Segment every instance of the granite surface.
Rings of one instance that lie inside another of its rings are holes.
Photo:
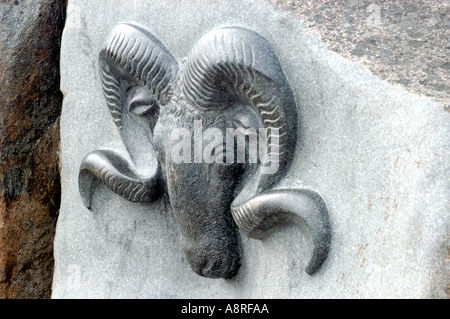
[[[412,1],[394,0],[390,1],[370,0],[323,0],[315,1],[293,0],[271,0],[282,9],[288,11],[297,17],[313,32],[319,36],[326,47],[352,61],[359,62],[378,77],[392,84],[402,87],[411,92],[427,96],[444,104],[448,111],[450,107],[450,59],[450,30],[450,21],[449,17],[450,1],[442,1],[426,0]]]

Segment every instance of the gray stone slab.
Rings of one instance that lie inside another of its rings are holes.
[[[206,2],[194,0],[164,1],[105,1],[69,0],[67,21],[63,37],[61,63],[61,87],[65,96],[61,124],[62,200],[55,241],[55,266],[52,298],[445,298],[448,270],[445,260],[448,245],[449,143],[449,114],[442,105],[379,80],[360,65],[348,61],[330,51],[294,17],[264,1],[244,0]],[[297,153],[293,164],[278,188],[308,188],[320,193],[328,206],[332,230],[331,252],[320,270],[311,277],[304,272],[312,250],[309,237],[298,228],[291,226],[263,240],[256,240],[241,236],[243,249],[242,266],[237,276],[230,280],[202,278],[192,271],[180,247],[178,230],[169,208],[161,201],[151,204],[129,203],[102,186],[94,193],[91,211],[84,207],[78,192],[78,170],[83,157],[94,149],[112,149],[128,156],[105,103],[99,77],[98,54],[108,33],[119,22],[136,22],[151,30],[168,48],[177,59],[183,58],[202,35],[220,25],[238,25],[248,27],[265,36],[273,46],[295,95],[300,120]]]

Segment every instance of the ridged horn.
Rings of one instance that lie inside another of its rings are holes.
[[[231,205],[231,211],[236,224],[252,238],[260,238],[268,234],[279,226],[289,223],[305,224],[310,231],[313,244],[313,254],[306,271],[310,276],[321,266],[328,253],[330,242],[330,226],[326,205],[320,196],[312,191],[302,190],[290,190],[266,191],[279,181],[287,170],[295,152],[297,129],[297,114],[296,105],[289,85],[276,55],[267,40],[256,32],[240,27],[224,27],[212,31],[200,39],[190,54],[182,72],[182,92],[187,102],[200,110],[215,110],[232,107],[235,102],[248,105],[256,111],[263,127],[269,129],[267,138],[269,162],[261,164],[258,170],[248,181]],[[277,161],[277,171],[274,175],[268,167]]]
[[[138,25],[123,23],[115,27],[106,41],[99,55],[103,91],[109,108],[114,121],[120,129],[121,125],[123,108],[121,103],[120,82],[120,76],[131,79],[143,86],[147,87],[159,103],[163,105],[169,101],[173,93],[173,80],[178,71],[178,64],[175,59],[164,45],[149,31]]]
[[[292,92],[275,53],[266,39],[255,31],[240,27],[223,27],[211,31],[201,38],[190,53],[182,72],[182,94],[189,104],[200,110],[222,109],[228,107],[232,107],[234,103],[245,104],[254,109],[260,120],[262,127],[267,129],[267,153],[269,161],[262,163],[258,171],[234,202],[238,204],[252,197],[257,193],[267,189],[280,179],[286,171],[295,151],[297,131],[297,113],[296,106]],[[269,165],[276,164],[276,172],[268,170]]]
[[[273,190],[254,197],[233,210],[233,215],[238,227],[246,233],[250,238],[261,238],[269,234],[284,224],[291,223],[302,225],[306,225],[313,243],[313,250],[311,259],[305,271],[310,275],[318,270],[326,258],[329,250],[331,237],[331,231],[328,213],[326,206],[323,200],[317,193],[307,190],[290,190]]]
[[[107,39],[99,55],[99,61],[103,91],[111,115],[120,132],[122,138],[133,162],[126,161],[118,155],[109,151],[95,151],[88,154],[82,161],[79,174],[79,191],[86,207],[90,208],[92,195],[99,183],[103,183],[110,189],[127,200],[141,202],[149,202],[155,200],[160,193],[160,167],[148,168],[151,172],[145,176],[139,176],[134,168],[134,162],[145,163],[149,162],[148,157],[153,153],[152,136],[152,127],[142,130],[133,120],[124,102],[124,88],[121,82],[126,80],[146,88],[158,103],[155,107],[168,103],[173,93],[172,85],[174,77],[178,72],[178,64],[175,59],[160,41],[147,30],[140,26],[132,24],[124,23],[116,26]]]
[[[128,162],[114,152],[107,150],[97,150],[86,155],[82,162],[79,173],[79,188],[81,197],[84,204],[87,208],[91,208],[91,201],[94,192],[100,182],[117,194],[126,199],[133,202],[152,202],[161,194],[159,166],[155,172],[151,172],[146,176],[142,176],[135,173],[129,166]]]

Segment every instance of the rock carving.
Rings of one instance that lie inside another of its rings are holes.
[[[262,238],[278,227],[288,223],[299,223],[307,226],[313,243],[313,253],[306,272],[311,275],[320,267],[327,256],[330,243],[330,226],[326,205],[320,196],[313,191],[292,189],[274,190],[274,186],[286,173],[294,155],[297,133],[297,113],[294,98],[276,55],[267,40],[256,32],[240,27],[223,27],[212,30],[199,40],[186,59],[178,62],[155,36],[139,25],[123,23],[115,27],[100,53],[99,60],[104,95],[111,114],[130,156],[130,162],[111,150],[94,150],[82,160],[79,176],[79,190],[85,206],[90,208],[93,193],[101,183],[125,199],[135,202],[152,202],[164,195],[169,202],[181,234],[182,248],[193,270],[200,275],[212,278],[232,278],[240,267],[241,248],[238,233],[238,228],[252,238]],[[248,163],[223,161],[230,151],[221,139],[212,149],[216,161],[209,163],[194,161],[175,162],[171,155],[173,144],[167,139],[181,129],[192,133],[189,138],[195,141],[198,122],[205,129],[214,128],[225,135],[226,128],[233,128],[240,132],[248,132],[248,128],[267,129],[267,159]],[[269,170],[275,164],[276,172]],[[158,160],[149,161],[153,155]]]

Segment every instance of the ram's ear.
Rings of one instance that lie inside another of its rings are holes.
[[[154,95],[150,93],[150,91],[144,87],[140,86],[137,86],[130,88],[130,97],[127,102],[128,110],[129,112],[134,114],[138,116],[148,116],[154,113],[155,109],[159,109],[159,104]]]
[[[154,95],[150,91],[147,87],[136,85],[129,88],[126,93],[126,103],[125,107],[128,113],[134,116],[133,122],[141,122],[145,129],[144,134],[151,137],[159,117],[161,105]],[[137,131],[132,129],[128,134],[131,134],[131,139],[137,140]],[[123,133],[124,142],[130,142],[124,139],[128,138]]]

